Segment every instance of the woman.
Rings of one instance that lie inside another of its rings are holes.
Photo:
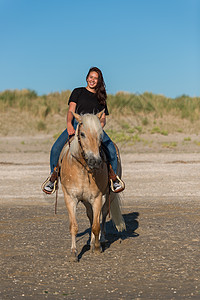
[[[67,127],[63,133],[59,137],[54,144],[51,150],[50,158],[51,176],[49,180],[43,189],[44,192],[50,194],[55,191],[54,185],[55,179],[55,172],[61,151],[69,137],[75,134],[75,132],[77,125],[77,121],[73,117],[72,111],[82,115],[88,113],[93,113],[95,114],[105,109],[105,111],[100,121],[103,129],[106,123],[106,115],[109,115],[106,102],[107,94],[106,95],[105,85],[103,77],[101,70],[96,67],[92,67],[89,71],[86,77],[87,86],[74,89],[70,97],[68,102],[69,106],[67,117]],[[113,187],[115,192],[119,192],[123,190],[123,188],[120,183],[116,180],[115,175],[117,171],[117,156],[115,147],[113,143],[104,130],[104,133],[102,142],[105,149],[107,158],[112,166],[111,171],[111,178],[113,181]]]

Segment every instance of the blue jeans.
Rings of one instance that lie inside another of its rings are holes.
[[[52,147],[50,155],[50,162],[51,174],[57,165],[59,158],[61,152],[68,138],[68,134],[67,129],[65,129],[55,142]],[[106,133],[107,132],[103,131],[103,139],[102,141],[104,148],[106,152],[107,159],[108,159],[115,173],[117,173],[117,155],[115,147],[112,141]],[[76,129],[78,122],[74,119],[72,123],[74,128],[75,129]]]

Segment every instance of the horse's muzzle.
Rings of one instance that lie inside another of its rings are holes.
[[[97,157],[91,156],[87,158],[87,163],[89,168],[92,169],[99,169],[102,164],[102,160],[101,157],[95,158]]]

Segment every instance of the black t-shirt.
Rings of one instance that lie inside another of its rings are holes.
[[[79,87],[81,88],[75,88],[72,92],[70,96],[68,104],[71,102],[75,102],[77,104],[76,109],[76,113],[80,114],[84,114],[88,113],[95,114],[105,109],[105,114],[108,115],[109,115],[107,107],[107,105],[103,105],[99,103],[98,99],[96,94],[89,91],[84,87]]]

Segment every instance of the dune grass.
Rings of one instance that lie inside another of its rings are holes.
[[[116,113],[117,112],[123,115],[128,114],[138,115],[142,113],[144,117],[142,121],[143,125],[148,125],[148,115],[154,113],[155,118],[164,116],[162,115],[170,114],[194,121],[200,119],[200,97],[191,97],[183,95],[174,99],[168,98],[162,95],[155,95],[151,93],[137,94],[119,92],[114,95],[108,95],[107,101],[110,114]],[[6,90],[0,93],[0,108],[3,112],[11,108],[16,108],[22,111],[27,111],[34,115],[39,115],[44,118],[51,114],[66,114],[67,108],[67,102],[71,92],[68,90],[60,92],[51,93],[47,95],[38,96],[34,90],[29,90],[26,89],[22,90]]]
[[[0,93],[0,110],[3,112],[7,111],[11,108],[15,108],[22,112],[25,111],[29,113],[34,116],[38,116],[44,119],[49,115],[56,114],[66,114],[67,110],[67,106],[66,99],[68,99],[71,92],[69,90],[61,92],[62,93],[57,92],[46,95],[38,96],[36,92],[32,90],[28,90],[7,90]]]
[[[138,94],[119,92],[114,95],[108,94],[107,103],[110,115],[108,119],[109,133],[116,141],[135,143],[135,141],[139,141],[142,134],[155,134],[168,135],[171,131],[182,132],[196,130],[196,134],[200,129],[200,97],[191,97],[183,95],[174,99],[168,98],[162,95],[157,95],[150,93]],[[0,93],[0,102],[1,120],[6,114],[7,126],[3,120],[0,124],[0,134],[7,134],[9,130],[8,126],[9,120],[8,115],[14,111],[16,116],[15,121],[18,125],[23,126],[23,120],[30,120],[32,125],[28,127],[40,132],[48,132],[53,130],[55,135],[64,129],[68,107],[67,103],[71,92],[68,90],[60,92],[56,92],[40,96],[33,90],[23,89],[25,90],[6,90]]]

